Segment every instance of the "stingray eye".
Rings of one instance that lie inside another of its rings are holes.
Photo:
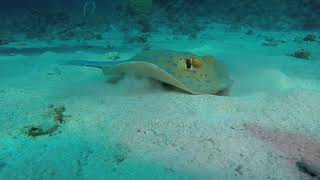
[[[192,59],[186,58],[185,61],[187,70],[191,69],[192,67]]]
[[[194,68],[200,68],[202,66],[202,62],[200,58],[196,57],[193,57],[195,58],[192,58],[191,63]]]

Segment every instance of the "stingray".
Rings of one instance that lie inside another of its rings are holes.
[[[121,77],[124,75],[131,74],[138,76],[149,78],[174,86],[186,92],[193,94],[218,94],[227,92],[232,84],[232,80],[230,79],[224,64],[211,56],[200,56],[187,52],[182,52],[167,50],[147,50],[149,51],[144,51],[125,61],[97,61],[77,60],[67,61],[63,63],[67,65],[88,66],[102,69],[103,73],[108,76]]]

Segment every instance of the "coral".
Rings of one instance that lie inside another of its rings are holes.
[[[306,60],[310,59],[311,55],[311,52],[308,51],[304,49],[302,49],[297,51],[294,53],[289,55],[291,56],[302,59],[306,59]]]

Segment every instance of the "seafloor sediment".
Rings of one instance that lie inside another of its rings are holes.
[[[296,162],[306,159],[312,161],[311,166],[316,163],[320,147],[319,141],[320,83],[320,62],[319,39],[314,42],[304,41],[304,37],[312,32],[297,31],[287,32],[276,31],[268,32],[256,29],[229,31],[227,25],[213,24],[192,40],[178,35],[168,35],[165,29],[151,34],[149,42],[151,48],[189,51],[200,55],[209,54],[224,62],[227,66],[234,83],[228,96],[202,95],[190,95],[173,89],[169,90],[150,80],[128,77],[116,84],[107,84],[100,70],[83,67],[63,67],[56,61],[72,59],[91,59],[106,60],[110,58],[122,60],[127,59],[144,48],[137,44],[120,43],[121,38],[115,29],[104,34],[105,39],[86,42],[83,46],[80,42],[66,41],[56,41],[48,43],[40,40],[17,42],[0,47],[0,125],[0,179],[237,179],[310,179],[310,173],[299,170]],[[313,54],[307,59],[293,57],[294,53],[303,49]],[[111,50],[105,43],[114,45]]]

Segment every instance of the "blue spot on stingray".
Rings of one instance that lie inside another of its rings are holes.
[[[191,77],[188,75],[185,77],[190,79]]]
[[[192,72],[193,74],[197,74],[197,71],[193,70]]]
[[[165,57],[170,57],[170,55],[169,54],[165,54]]]
[[[172,73],[172,70],[169,68],[164,68],[165,71],[169,73]]]
[[[209,80],[204,81],[207,83],[211,83],[211,81]]]
[[[175,67],[177,67],[177,64],[175,63],[171,64]]]

